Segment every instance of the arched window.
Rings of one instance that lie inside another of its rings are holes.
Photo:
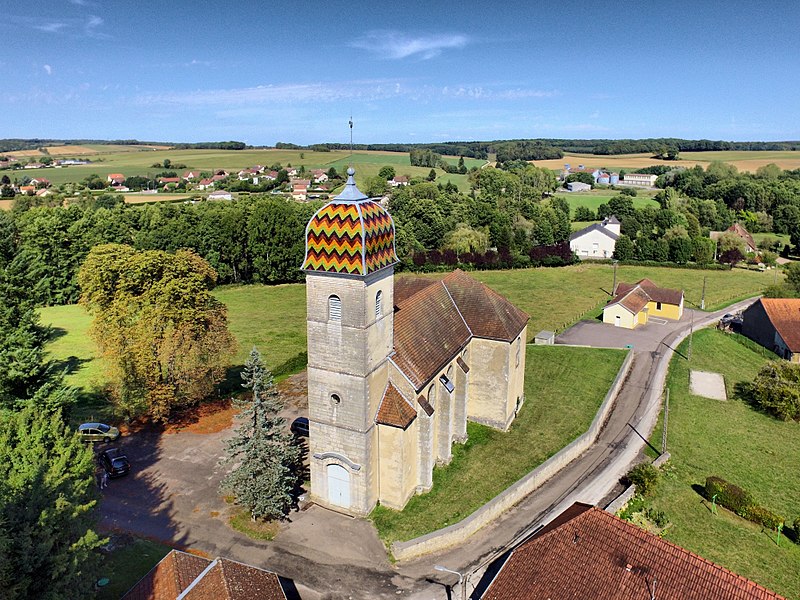
[[[434,385],[431,385],[428,390],[427,397],[428,404],[432,407],[435,407],[436,394]]]
[[[376,295],[375,308],[375,314],[377,320],[382,314],[382,295],[383,295],[381,290],[379,290]]]
[[[338,394],[334,393],[330,395],[330,398],[331,402],[336,405],[341,403],[341,398]]]
[[[341,300],[337,295],[333,295],[328,298],[328,319],[331,321],[341,321],[342,317]]]
[[[514,366],[519,366],[521,358],[521,337],[516,339],[516,365]]]

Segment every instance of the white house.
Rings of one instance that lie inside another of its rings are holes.
[[[215,191],[211,193],[207,196],[208,200],[232,200],[233,196],[230,192],[223,190],[218,190],[220,191]]]
[[[653,174],[630,173],[626,173],[623,178],[619,183],[626,185],[653,187],[655,184],[657,176]]]
[[[612,215],[601,222],[593,224],[572,234],[569,239],[571,250],[577,254],[580,259],[605,258],[611,258],[615,248],[615,244],[620,235],[620,222]]]

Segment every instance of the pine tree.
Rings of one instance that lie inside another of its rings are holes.
[[[0,597],[11,600],[33,598],[49,600],[65,600],[90,597],[99,557],[96,549],[105,542],[93,530],[97,493],[94,483],[94,466],[92,450],[82,442],[75,431],[68,429],[58,411],[49,415],[33,406],[28,406],[19,411],[2,413],[0,422]]]
[[[293,435],[287,432],[286,422],[279,414],[283,404],[271,373],[264,363],[258,350],[254,346],[247,360],[242,375],[243,387],[252,391],[241,403],[244,408],[238,417],[242,422],[233,438],[227,443],[225,464],[234,464],[234,469],[221,481],[220,490],[234,494],[236,503],[247,508],[253,519],[280,519],[287,515],[294,502],[294,493],[301,482],[301,452]]]

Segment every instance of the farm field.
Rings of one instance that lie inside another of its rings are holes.
[[[468,442],[453,445],[453,459],[448,466],[434,468],[432,490],[425,494],[412,497],[402,512],[378,506],[370,515],[383,541],[388,544],[398,540],[408,540],[462,520],[529,472],[587,430],[619,370],[626,355],[625,351],[555,346],[541,346],[527,345],[525,372],[525,402],[508,432],[502,432],[483,425],[468,423]],[[566,396],[570,397],[570,403],[560,401]]]
[[[279,380],[304,368],[306,359],[305,287],[302,283],[274,286],[253,285],[220,287],[213,293],[228,306],[229,325],[240,346],[233,365],[241,365],[254,344],[260,349],[267,364]],[[613,274],[612,265],[581,264],[562,268],[472,272],[473,276],[507,297],[531,317],[528,328],[529,340],[541,329],[560,331],[581,319],[595,317],[609,296],[603,291],[611,289]],[[102,401],[99,393],[106,381],[103,364],[88,333],[91,320],[81,305],[45,307],[40,312],[42,323],[56,328],[48,350],[51,357],[68,370],[67,382],[81,389],[82,397],[74,418],[108,416],[110,407]],[[687,306],[700,302],[703,277],[707,277],[706,302],[710,310],[720,308],[736,300],[757,294],[774,281],[773,273],[741,270],[727,271],[708,271],[672,268],[639,267],[619,265],[618,281],[636,281],[646,276],[665,287],[682,287],[686,292]],[[426,277],[440,278],[442,274],[431,274]]]
[[[566,154],[560,159],[533,161],[536,166],[557,170],[562,170],[565,163],[574,166],[582,164],[588,167],[606,168],[610,170],[631,169],[638,169],[654,165],[681,166],[689,168],[699,164],[704,167],[714,161],[720,161],[733,164],[741,171],[755,172],[758,168],[772,162],[784,169],[800,169],[800,151],[713,151],[711,152],[681,152],[679,161],[666,161],[651,158],[649,154],[603,155],[581,154]]]
[[[611,190],[597,190],[599,191],[577,192],[557,192],[554,197],[564,198],[569,204],[573,215],[576,208],[580,206],[585,206],[594,211],[596,211],[600,204],[606,203],[607,204],[609,200],[618,196],[618,192]],[[633,206],[637,209],[644,208],[650,206],[657,208],[659,207],[658,202],[653,199],[655,192],[643,191],[639,191],[637,196],[632,198]]]
[[[59,168],[52,167],[24,172],[29,176],[37,175],[45,177],[54,185],[80,181],[89,175],[95,173],[103,177],[109,173],[120,172],[127,176],[136,175],[141,176],[152,175],[165,170],[161,167],[151,167],[155,163],[163,163],[165,158],[176,164],[185,164],[187,168],[208,169],[223,169],[234,171],[257,164],[268,166],[275,163],[298,167],[302,165],[307,169],[336,167],[342,173],[351,162],[355,168],[357,181],[360,185],[369,177],[376,175],[383,165],[393,165],[399,175],[427,177],[430,171],[428,167],[411,167],[408,153],[358,151],[353,153],[352,162],[349,151],[315,152],[311,151],[266,149],[260,150],[175,150],[143,146],[74,146],[81,152],[59,154],[63,156],[81,156],[94,161],[88,165],[75,165]],[[462,189],[467,189],[465,176],[447,174],[438,168],[437,172],[445,182],[448,177]],[[483,165],[486,161],[466,158],[464,163],[468,168]],[[41,154],[34,150],[27,153],[12,153],[17,156],[36,156]],[[458,157],[444,157],[447,161],[454,165],[458,163]],[[10,172],[12,176],[21,176],[21,172]]]
[[[670,404],[667,446],[671,456],[652,498],[645,499],[646,504],[664,512],[672,524],[666,532],[665,538],[755,581],[788,598],[800,599],[800,546],[783,537],[779,546],[775,543],[776,533],[741,518],[719,506],[717,515],[713,515],[708,504],[693,487],[704,485],[706,477],[713,475],[721,477],[749,491],[760,504],[786,518],[788,526],[800,513],[800,423],[781,421],[755,410],[737,394],[737,384],[751,382],[761,366],[774,355],[743,337],[706,329],[694,334],[691,369],[722,373],[729,400],[717,401],[692,395],[689,390],[689,365],[677,355],[673,356],[668,377]],[[659,426],[652,436],[653,443],[660,446],[662,430]],[[686,340],[679,349],[685,355],[687,348]]]

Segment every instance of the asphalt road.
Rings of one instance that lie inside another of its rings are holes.
[[[211,556],[221,556],[266,568],[294,581],[300,596],[306,600],[334,598],[449,598],[446,586],[455,582],[457,576],[433,570],[435,563],[468,574],[469,589],[486,584],[497,558],[536,527],[547,522],[576,500],[600,505],[615,492],[619,479],[639,456],[645,443],[631,430],[630,422],[647,438],[658,417],[663,380],[673,345],[692,327],[692,312],[690,308],[679,323],[653,324],[632,331],[615,328],[596,322],[581,322],[557,338],[558,343],[608,347],[634,346],[633,366],[597,443],[501,518],[477,533],[463,546],[412,561],[391,564],[371,522],[342,515],[316,506],[292,514],[273,542],[253,540],[229,527],[226,521],[230,508],[218,494],[218,484],[224,473],[218,461],[224,454],[224,441],[233,431],[210,434],[178,433],[174,434],[140,433],[122,439],[132,465],[131,475],[111,482],[101,503],[101,525],[160,540],[175,546],[200,550]],[[748,301],[715,313],[697,313],[693,327],[698,328],[746,305]]]

